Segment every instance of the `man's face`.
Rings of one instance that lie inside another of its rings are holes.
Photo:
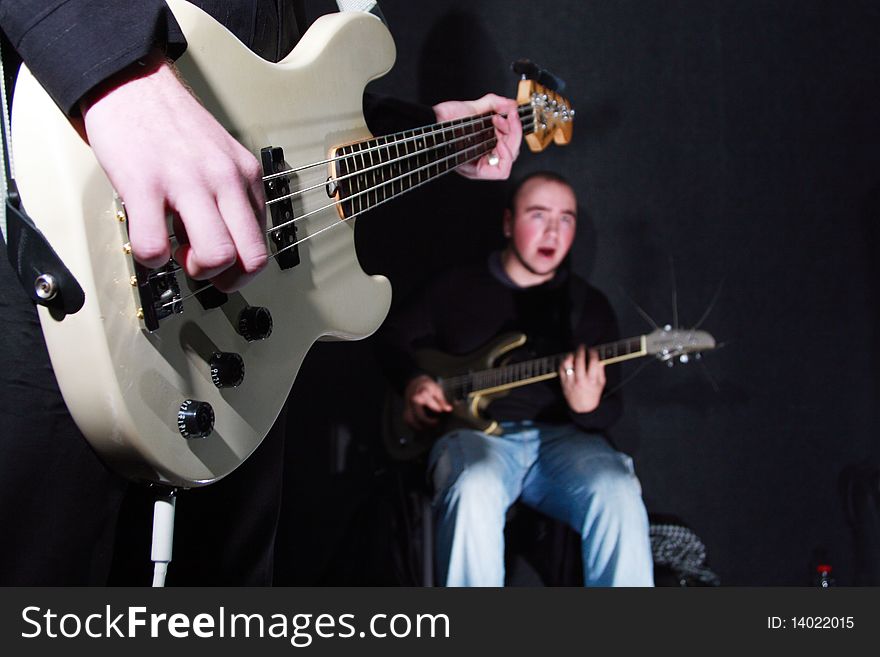
[[[551,275],[558,267],[568,253],[575,235],[577,202],[574,193],[568,185],[540,178],[536,178],[526,182],[517,195],[513,212],[507,211],[504,218],[505,233],[510,239],[510,246],[522,266],[532,273],[540,276]]]

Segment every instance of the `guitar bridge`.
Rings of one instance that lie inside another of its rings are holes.
[[[296,241],[297,232],[292,201],[290,196],[289,177],[281,176],[265,181],[264,185],[273,228],[270,232],[270,241],[273,246],[274,258],[282,270],[289,269],[299,264],[300,258]],[[268,175],[285,171],[283,149],[275,147],[261,148],[261,158],[264,174]]]
[[[143,321],[148,331],[152,332],[158,329],[161,321],[174,314],[181,314],[183,310],[181,290],[176,275],[181,268],[174,260],[170,260],[165,266],[157,269],[149,269],[135,261],[135,276],[139,298],[141,303],[139,315]]]

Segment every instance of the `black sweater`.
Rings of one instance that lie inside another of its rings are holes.
[[[174,59],[185,50],[186,41],[172,13],[163,0],[139,0],[133,3],[114,0],[0,0],[0,25],[11,46],[28,64],[29,69],[47,90],[62,110],[69,114],[77,114],[77,102],[92,88],[107,78],[148,55],[157,46]],[[276,61],[285,55],[298,40],[302,21],[302,0],[293,2],[278,0],[194,0],[196,4],[221,22],[252,50],[266,59]]]
[[[496,252],[485,263],[446,271],[389,316],[377,337],[380,360],[393,384],[400,390],[415,376],[421,373],[413,356],[418,349],[429,347],[454,355],[467,355],[506,332],[523,332],[529,340],[518,355],[523,358],[546,356],[572,350],[579,344],[591,346],[619,339],[615,316],[607,299],[600,291],[561,269],[553,280],[535,287],[520,288],[505,275]],[[623,408],[619,393],[604,397],[598,408],[591,413],[573,413],[567,406],[558,381],[554,379],[518,388],[491,403],[487,413],[495,420],[533,420],[551,423],[573,422],[586,431],[603,431],[617,420]],[[607,369],[606,391],[612,391],[618,380],[615,365]]]

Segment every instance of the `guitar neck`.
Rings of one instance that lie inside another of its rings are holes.
[[[452,120],[402,132],[345,145],[335,150],[335,179],[341,215],[345,218],[352,218],[445,174],[462,164],[476,160],[493,150],[497,142],[490,113]],[[533,133],[536,124],[533,107],[529,102],[518,106],[518,112],[525,134]]]
[[[562,353],[447,378],[440,381],[448,399],[457,400],[465,399],[471,394],[490,394],[550,379],[557,376],[560,365],[568,354]],[[642,335],[592,347],[598,352],[600,362],[607,365],[648,355],[646,336]]]

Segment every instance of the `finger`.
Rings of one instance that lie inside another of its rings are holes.
[[[500,114],[493,115],[493,125],[496,131],[496,137],[502,142],[510,148],[513,153],[518,153],[520,143],[522,136],[522,127],[516,110],[506,113],[506,117]]]
[[[424,386],[425,396],[425,400],[429,400],[432,404],[432,409],[438,412],[447,412],[452,410],[452,408],[446,399],[444,391],[441,385],[433,379],[428,379]]]
[[[171,258],[171,247],[168,237],[168,231],[164,201],[161,194],[151,194],[147,193],[142,196],[128,197],[125,202],[125,208],[128,221],[128,231],[133,255],[137,261],[149,268],[157,268],[162,266]]]
[[[590,350],[589,354],[588,379],[592,385],[599,387],[604,387],[605,381],[604,365],[599,359],[598,353],[594,350]]]
[[[263,174],[262,167],[255,157],[248,151],[244,150],[243,156],[243,160],[239,165],[240,169],[243,173],[249,194],[249,200],[261,226],[265,230],[266,216],[267,212],[264,183],[262,178]]]
[[[259,272],[265,265],[268,258],[268,252],[265,240],[265,236],[259,219],[250,201],[248,189],[243,179],[239,184],[219,193],[217,200],[217,207],[233,242],[237,256],[237,260],[242,270],[249,274]]]
[[[423,403],[428,399],[436,395],[437,384],[431,378],[426,378],[418,384],[415,390],[414,395]]]
[[[559,370],[559,375],[564,385],[569,385],[573,383],[574,371],[574,359],[573,354],[568,354],[562,359]]]
[[[490,93],[470,102],[470,104],[473,109],[474,113],[482,113],[490,111],[499,111],[499,108],[503,106],[503,98],[495,94]]]
[[[518,156],[523,138],[523,127],[518,112],[517,102],[513,102],[514,107],[512,112],[508,116],[508,125],[509,129],[506,141],[511,148],[515,160]]]
[[[468,177],[489,180],[500,179],[504,177],[504,170],[508,165],[505,160],[509,158],[509,154],[497,140],[492,149],[487,152],[472,163],[470,171],[467,171],[468,165],[461,167]]]
[[[575,363],[574,367],[576,375],[579,379],[587,378],[588,374],[587,363],[587,355],[586,350],[583,345],[580,345],[576,351],[574,359]]]
[[[591,350],[590,353],[590,369],[594,371],[597,384],[604,387],[606,380],[605,367],[599,358],[598,352]]]
[[[496,169],[497,178],[506,179],[509,175],[513,165],[515,157],[514,156],[507,145],[502,141],[497,141],[494,151],[498,159],[498,161],[494,168]]]
[[[425,401],[425,406],[438,413],[442,413],[444,410],[443,406],[440,400],[435,396],[431,396]]]
[[[414,409],[414,414],[419,425],[422,426],[430,426],[436,424],[437,420],[436,418],[433,418],[426,414],[425,410],[425,406],[416,406]]]
[[[446,399],[446,395],[443,394],[443,388],[437,385],[437,395],[435,398],[440,407],[440,413],[449,413],[452,409],[452,407]]]
[[[184,267],[190,277],[197,280],[213,278],[236,263],[237,255],[234,242],[218,209],[217,205],[209,195],[201,193],[197,195],[191,195],[176,204],[176,209],[186,229],[187,243],[180,246],[176,256],[180,265]]]
[[[563,388],[568,388],[572,383],[572,375],[568,373],[570,370],[570,368],[566,368],[564,365],[560,365],[558,372],[560,383]]]
[[[490,93],[485,95],[476,102],[484,102],[488,107],[488,109],[500,114],[508,114],[512,112],[516,112],[518,107],[517,102],[513,99]]]
[[[492,122],[497,136],[501,139],[506,139],[511,131],[511,121],[510,114],[504,115],[499,113],[492,116]]]

